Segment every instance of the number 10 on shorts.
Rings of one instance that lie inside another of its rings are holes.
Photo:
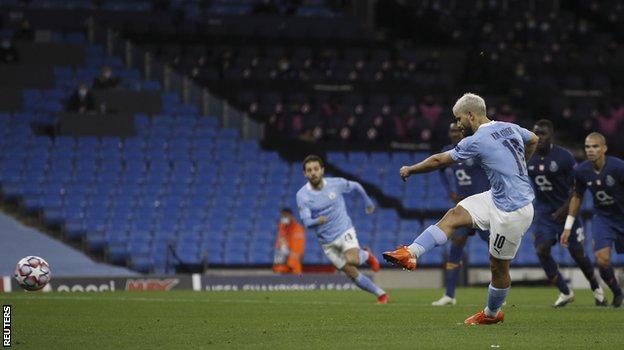
[[[496,234],[496,236],[494,240],[493,247],[497,249],[498,250],[502,249],[506,239],[505,237],[500,235],[501,234]]]

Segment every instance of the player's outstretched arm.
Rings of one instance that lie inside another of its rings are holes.
[[[448,151],[443,153],[437,153],[418,163],[410,166],[405,166],[401,167],[400,172],[401,178],[405,181],[410,175],[414,174],[425,173],[433,171],[450,165],[455,162]]]
[[[576,192],[578,191],[573,191],[571,197],[569,201],[568,210],[568,214],[564,226],[564,230],[561,235],[560,242],[564,247],[568,247],[568,239],[571,233],[571,230],[574,223],[576,217],[580,209],[583,197],[583,196]]]

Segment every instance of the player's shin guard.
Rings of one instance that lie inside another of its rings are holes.
[[[594,267],[590,259],[586,255],[582,247],[577,247],[575,248],[570,248],[569,253],[583,273],[586,278],[589,282],[592,290],[599,288],[599,284],[596,278],[594,271]]]
[[[457,281],[459,275],[461,258],[463,254],[464,245],[452,245],[450,251],[448,261],[446,265],[446,274],[445,279],[446,287],[446,291],[445,295],[449,297],[454,298]]]
[[[570,294],[570,290],[568,286],[560,272],[557,264],[548,250],[548,253],[540,252],[540,248],[537,248],[538,252],[538,257],[541,264],[545,272],[547,277],[550,281],[556,285],[560,292],[566,295]]]
[[[615,276],[614,271],[612,265],[607,268],[599,267],[600,275],[603,280],[609,287],[612,291],[615,297],[616,296],[621,295],[622,291],[619,285]]]
[[[421,256],[421,255],[437,246],[443,245],[447,240],[447,236],[439,227],[435,225],[431,225],[421,234],[420,234],[408,248],[413,255],[417,258]]]
[[[488,290],[488,297],[487,306],[484,311],[488,317],[495,317],[500,310],[506,298],[510,288],[506,288],[502,289],[493,287],[490,283]]]
[[[356,285],[360,288],[377,296],[379,296],[385,294],[385,291],[373,283],[371,279],[368,278],[368,277],[361,273],[359,273],[357,277],[352,279]]]

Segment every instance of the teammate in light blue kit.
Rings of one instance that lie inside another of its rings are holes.
[[[370,250],[360,248],[355,229],[347,212],[343,194],[355,190],[364,198],[366,205],[366,213],[371,214],[375,208],[373,203],[359,183],[341,178],[324,178],[324,166],[321,158],[313,154],[304,159],[303,164],[304,174],[309,181],[296,194],[297,203],[301,219],[305,227],[315,233],[326,255],[336,268],[344,272],[359,287],[364,290],[376,295],[379,304],[385,304],[389,301],[386,292],[377,286],[366,276],[358,271],[357,266],[368,263],[372,270],[376,272],[380,270],[380,264]]]
[[[409,247],[403,246],[394,251],[382,253],[385,259],[409,270],[415,270],[417,258],[434,247],[444,244],[453,234],[455,230],[464,227],[472,227],[490,231],[490,264],[492,276],[486,308],[465,320],[466,325],[494,324],[502,322],[505,317],[501,309],[509,290],[511,281],[509,272],[510,262],[515,256],[524,234],[532,222],[534,193],[527,173],[526,160],[534,154],[539,138],[530,131],[511,123],[491,121],[487,118],[485,102],[480,96],[468,93],[461,97],[453,107],[453,112],[462,131],[472,131],[473,135],[466,137],[451,151],[436,154],[417,164],[410,166],[405,166],[400,169],[400,176],[405,180],[412,174],[424,173],[448,166],[456,162],[474,159],[479,162],[484,169],[490,182],[491,190],[465,198],[453,208],[435,225],[429,226]]]

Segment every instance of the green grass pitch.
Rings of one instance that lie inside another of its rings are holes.
[[[624,310],[594,307],[590,291],[578,291],[576,301],[563,309],[554,309],[550,306],[558,294],[555,288],[512,288],[505,309],[506,319],[503,325],[466,327],[462,322],[468,316],[481,309],[486,298],[486,288],[459,289],[457,294],[459,305],[452,307],[431,307],[430,302],[441,296],[442,290],[390,290],[391,304],[375,305],[373,296],[359,291],[288,292],[185,292],[38,293],[24,293],[0,294],[3,304],[12,304],[12,340],[14,348],[33,349],[163,349],[244,348],[287,349],[310,348],[341,349],[389,348],[414,349],[450,348],[455,349],[527,348],[540,349],[604,349],[624,348]]]

